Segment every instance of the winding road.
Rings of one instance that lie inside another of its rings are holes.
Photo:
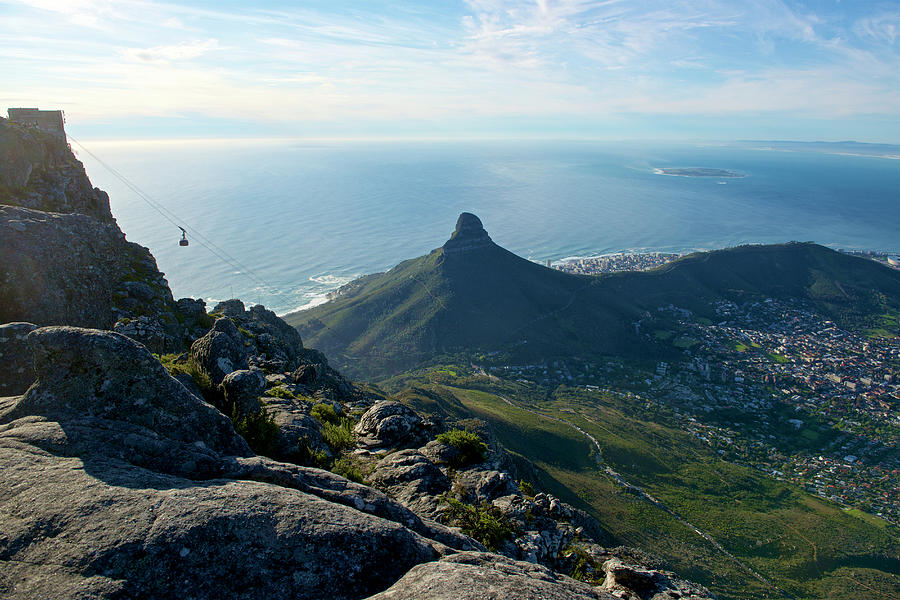
[[[563,424],[577,431],[589,440],[596,450],[595,459],[609,478],[622,487],[663,511],[693,531],[709,543],[718,551],[735,563],[743,570],[765,585],[773,589],[787,598],[796,599],[796,597],[788,592],[779,588],[772,582],[747,565],[726,549],[708,533],[696,526],[641,488],[630,483],[616,471],[603,462],[602,449],[597,439],[581,427],[563,418],[551,416],[522,405],[517,404],[501,395],[497,396],[511,407],[528,412],[536,416]],[[590,420],[586,416],[580,415],[585,419]]]

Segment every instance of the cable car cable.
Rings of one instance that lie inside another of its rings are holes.
[[[186,236],[189,231],[199,244],[204,247],[211,253],[231,267],[236,269],[255,282],[269,289],[270,293],[277,295],[285,295],[285,292],[279,291],[254,272],[206,237],[202,233],[191,227],[173,212],[141,190],[126,177],[97,156],[71,135],[67,137],[75,142],[78,146],[99,163],[131,190],[140,198],[164,218],[182,231],[183,235],[180,245],[186,246],[188,241]],[[179,224],[179,220],[184,226]]]

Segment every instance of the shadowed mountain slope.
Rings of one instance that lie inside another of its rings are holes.
[[[672,304],[703,314],[712,313],[711,302],[720,299],[741,301],[759,297],[797,297],[848,326],[864,327],[873,315],[900,307],[900,272],[810,243],[742,247],[690,255],[651,272],[579,277],[547,268],[512,254],[492,241],[476,216],[463,212],[449,241],[429,254],[405,261],[387,272],[365,276],[341,288],[328,303],[285,317],[314,345],[325,350],[343,368],[357,375],[373,377],[415,366],[442,353],[478,350],[510,350],[521,360],[557,355],[631,353],[645,350],[632,325],[643,311]]]

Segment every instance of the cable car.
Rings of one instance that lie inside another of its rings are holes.
[[[179,240],[179,245],[183,247],[188,246],[189,246],[189,242],[187,238],[186,237],[186,232],[184,228],[180,227],[178,228],[181,229],[182,233],[182,237],[180,241]]]

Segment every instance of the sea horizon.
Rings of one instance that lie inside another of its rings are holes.
[[[900,179],[900,145],[819,142],[601,142],[586,140],[303,141],[258,139],[231,141],[77,141],[73,145],[94,185],[110,193],[112,211],[129,240],[150,247],[176,296],[201,297],[211,305],[233,296],[284,314],[324,302],[327,294],[359,276],[379,272],[438,247],[449,237],[459,212],[477,213],[494,241],[521,256],[542,263],[620,253],[666,252],[683,254],[748,244],[811,241],[834,248],[900,253],[900,244],[887,216],[892,212]],[[659,169],[717,169],[741,174],[734,178],[659,175]],[[191,247],[178,247],[179,232],[173,222],[187,226]],[[125,179],[120,180],[103,166],[110,166]],[[145,199],[158,205],[170,218],[150,206]]]

